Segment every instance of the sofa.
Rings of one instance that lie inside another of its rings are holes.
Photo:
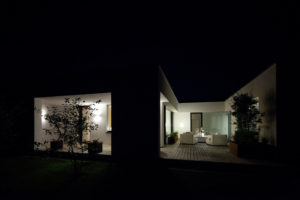
[[[213,134],[212,135],[208,135],[206,139],[206,144],[213,145],[227,145],[227,135]]]
[[[198,140],[195,134],[191,132],[187,132],[180,135],[180,144],[195,144],[199,141]]]

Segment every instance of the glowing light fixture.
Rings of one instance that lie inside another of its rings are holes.
[[[47,114],[46,110],[44,109],[41,110],[41,115],[43,116]]]
[[[95,116],[94,118],[94,122],[97,123],[101,122],[102,120],[103,119],[99,116]]]
[[[47,113],[47,111],[43,109],[41,111],[41,116],[42,122],[45,122],[46,121],[45,116]]]
[[[184,127],[184,123],[181,123],[179,124],[182,129]]]

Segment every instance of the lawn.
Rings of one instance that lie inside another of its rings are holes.
[[[44,195],[48,196],[51,195],[71,195],[75,190],[78,195],[93,188],[95,184],[101,185],[107,177],[111,164],[107,162],[85,161],[80,161],[82,168],[80,175],[74,175],[73,165],[71,160],[46,157],[36,157],[24,156],[22,157],[1,158],[1,175],[2,179],[1,184],[1,190],[7,195],[25,195],[30,197]]]
[[[198,199],[199,197],[213,199],[278,199],[288,199],[296,194],[299,183],[299,176],[295,176],[290,171],[274,173],[262,172],[243,173],[208,170],[203,171],[187,169],[171,168],[158,164],[154,164],[135,162],[130,162],[119,164],[106,161],[82,161],[82,169],[80,175],[74,175],[73,170],[72,160],[46,157],[23,156],[21,157],[0,157],[1,183],[1,198],[12,199],[28,198],[31,199],[43,199],[47,198],[54,199],[72,199],[77,197],[79,199],[90,199],[93,195],[93,199],[115,199],[119,198],[142,199],[155,199],[159,198],[168,199]]]

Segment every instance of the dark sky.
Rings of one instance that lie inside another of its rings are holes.
[[[27,1],[17,1],[17,3],[11,2],[4,7],[4,24],[1,29],[1,69],[7,69],[9,75],[2,75],[2,79],[16,77],[20,80],[31,80],[39,73],[44,73],[50,70],[55,70],[59,73],[65,73],[69,70],[80,71],[93,71],[103,67],[121,67],[125,64],[160,64],[165,72],[177,97],[180,102],[197,101],[222,101],[265,69],[278,59],[284,45],[279,1],[267,1],[263,4],[245,0],[243,4],[232,1],[215,1],[203,4],[190,4],[178,1],[167,1],[163,4],[121,4],[115,3],[111,5],[86,1]]]

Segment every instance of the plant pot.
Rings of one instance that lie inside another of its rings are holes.
[[[238,149],[237,153],[238,157],[247,158],[251,158],[256,159],[260,157],[260,149],[258,145],[256,144],[238,144]]]
[[[235,142],[230,141],[229,147],[230,153],[235,154],[233,155],[238,156],[238,144],[234,143]]]
[[[175,138],[171,137],[168,137],[168,144],[174,144],[175,142]]]
[[[257,153],[257,149],[255,145],[242,144],[238,144],[231,141],[230,140],[229,149],[230,147],[230,152],[236,156],[244,158],[254,158]]]
[[[99,153],[103,151],[103,146],[102,142],[100,143],[95,144],[93,143],[89,143],[88,146],[88,153],[91,154],[95,154]]]
[[[275,159],[276,155],[275,153],[276,151],[275,147],[274,147],[270,145],[260,144],[237,144],[233,142],[230,141],[229,147],[231,153],[239,157],[245,158],[260,159],[267,160],[271,160]]]
[[[50,144],[51,150],[55,151],[59,150],[63,148],[63,141],[61,140],[57,141],[51,141]]]
[[[276,159],[276,149],[275,147],[271,145],[265,144],[259,143],[261,144],[257,144],[256,153],[256,155],[255,155],[257,159],[268,160],[272,160]]]
[[[175,143],[178,141],[178,135],[176,135],[175,140],[174,144]]]

